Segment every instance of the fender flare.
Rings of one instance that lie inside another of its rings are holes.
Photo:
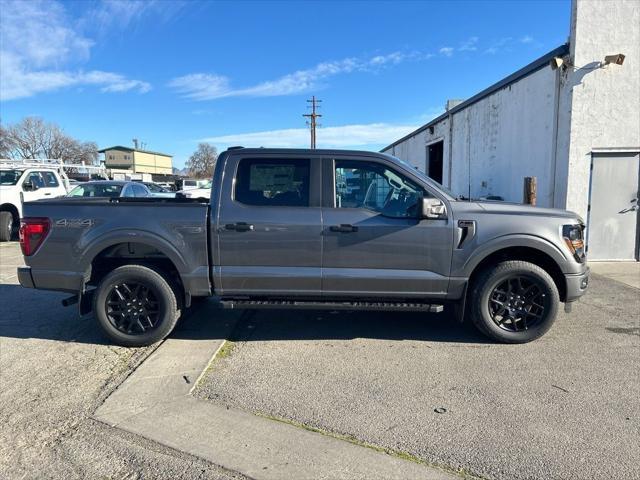
[[[495,238],[484,244],[470,253],[464,265],[456,272],[456,276],[469,278],[479,264],[490,255],[504,249],[516,247],[533,249],[545,254],[552,259],[562,272],[566,273],[563,267],[568,261],[566,254],[555,245],[546,239],[532,235],[522,234],[513,234]]]
[[[189,271],[187,265],[179,251],[169,242],[165,239],[155,234],[142,230],[132,230],[128,228],[125,230],[117,230],[96,238],[91,241],[83,248],[84,252],[81,256],[82,260],[80,267],[86,272],[89,268],[96,257],[104,250],[115,245],[125,243],[137,243],[147,245],[156,249],[164,255],[171,261],[178,271],[181,277]]]

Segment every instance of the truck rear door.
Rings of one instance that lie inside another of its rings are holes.
[[[307,157],[274,154],[252,155],[239,153],[226,158],[219,200],[218,217],[215,221],[218,244],[214,252],[214,282],[218,295],[280,295],[319,296],[321,292],[322,223],[320,200],[320,159]]]

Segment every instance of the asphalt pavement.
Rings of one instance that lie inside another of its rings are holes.
[[[105,425],[90,418],[98,406],[154,349],[127,349],[110,345],[99,332],[92,319],[78,319],[77,312],[73,307],[63,308],[60,303],[65,294],[25,289],[17,285],[16,266],[23,263],[17,243],[0,243],[0,470],[3,479],[94,479],[242,479],[242,475],[228,471],[199,458]]]
[[[403,458],[495,479],[640,478],[640,308],[640,292],[626,284],[595,275],[588,294],[569,315],[561,314],[552,330],[540,340],[526,345],[500,345],[489,342],[470,326],[456,324],[445,314],[340,313],[271,311],[237,316],[225,336],[230,341],[210,364],[191,401],[210,402],[212,407],[260,414],[262,419],[280,420],[392,452]],[[196,450],[173,448],[92,419],[97,409],[157,348],[129,349],[112,346],[104,339],[91,318],[79,319],[74,308],[59,305],[64,294],[24,289],[18,286],[14,268],[23,262],[16,243],[0,244],[0,466],[3,478],[167,478],[236,479],[245,477],[205,459]],[[195,311],[185,324],[192,326],[211,321],[211,315],[200,315]],[[202,424],[202,430],[211,433],[199,443],[216,442],[215,427]],[[157,367],[157,376],[167,375],[164,367]],[[181,431],[178,411],[174,430]]]
[[[640,296],[637,289],[596,275],[587,296],[575,306],[571,315],[561,314],[551,331],[543,338],[527,345],[505,345],[490,343],[470,326],[454,324],[446,315],[261,311],[237,324],[230,338],[234,342],[231,354],[216,360],[194,395],[216,403],[317,428],[409,454],[418,459],[494,479],[612,479],[640,479]]]

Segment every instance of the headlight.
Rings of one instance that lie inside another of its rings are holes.
[[[585,261],[584,236],[583,238],[584,230],[584,224],[563,225],[563,238],[569,249],[572,253],[574,257],[579,263],[583,263]]]

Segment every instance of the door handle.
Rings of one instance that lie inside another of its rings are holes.
[[[229,230],[233,230],[238,232],[253,231],[254,229],[254,225],[252,224],[248,224],[244,222],[238,222],[234,224],[227,224],[225,225],[225,229]]]
[[[347,233],[356,232],[358,231],[358,227],[350,225],[351,224],[340,224],[342,225],[338,225],[330,226],[330,231],[334,232]]]
[[[49,196],[52,194],[50,193],[44,193],[45,196]]]

